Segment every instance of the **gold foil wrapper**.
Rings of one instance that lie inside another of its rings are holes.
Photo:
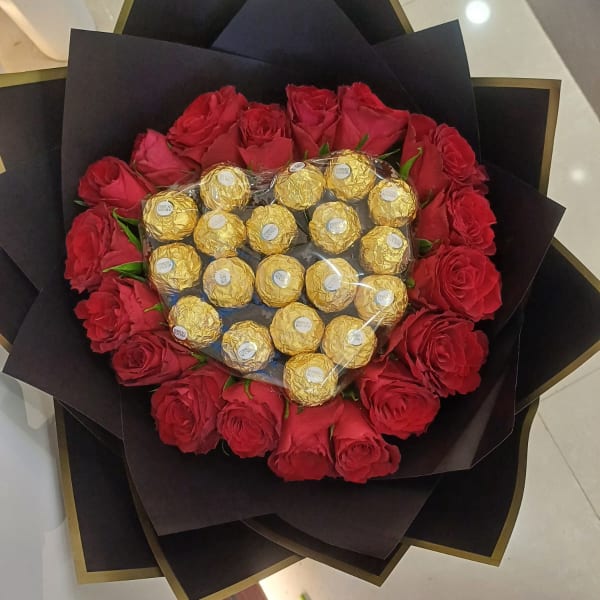
[[[182,243],[173,243],[157,247],[151,254],[149,260],[149,273],[150,279],[159,292],[165,293],[173,291],[180,291],[192,287],[198,283],[202,266],[200,257],[192,246]]]
[[[318,353],[302,353],[291,357],[285,365],[283,377],[284,385],[291,399],[296,403],[307,406],[316,406],[324,403],[335,395],[338,379],[336,366],[326,355]]]
[[[385,225],[393,227],[400,227],[405,225],[415,219],[417,207],[417,198],[416,193],[407,181],[399,179],[387,179],[378,183],[371,191],[368,198],[368,203],[371,219],[378,225]]]
[[[209,304],[194,296],[184,296],[178,300],[169,312],[168,321],[173,336],[181,343],[192,349],[202,349],[214,342],[220,337],[222,324],[218,312]]]
[[[310,236],[313,242],[321,249],[332,254],[340,254],[349,248],[361,236],[361,224],[357,213],[354,209],[343,202],[326,202],[316,207],[309,225]]]
[[[280,352],[290,355],[316,351],[321,341],[324,331],[324,324],[316,310],[299,302],[294,302],[278,310],[271,321],[270,330],[274,345]]]
[[[203,274],[203,289],[212,304],[220,307],[235,308],[243,307],[251,301],[254,289],[254,274],[250,266],[241,259],[235,258],[219,258],[208,264]]]
[[[273,346],[269,332],[266,327],[252,321],[248,320],[236,323],[223,335],[222,344],[222,356],[226,365],[242,373],[248,373],[258,371],[267,366],[274,356]]]
[[[400,230],[386,226],[376,226],[361,239],[359,256],[362,267],[368,272],[379,274],[396,274],[401,272],[406,268],[410,254],[408,240]]]
[[[194,230],[194,242],[197,248],[202,252],[216,258],[235,256],[238,248],[246,241],[246,227],[243,222],[237,215],[220,210],[214,210],[206,213],[200,218]]]
[[[192,233],[198,219],[199,212],[195,201],[184,193],[173,190],[167,190],[153,195],[146,202],[143,209],[143,223],[148,234],[159,241],[176,241],[184,239]]]
[[[322,311],[328,313],[339,311],[348,306],[353,300],[357,291],[358,275],[354,268],[345,260],[340,258],[333,258],[318,261],[309,267],[306,273],[306,293],[313,304]]]
[[[316,204],[320,199],[323,193],[325,186],[325,179],[320,169],[312,164],[303,162],[295,162],[277,175],[274,184],[274,195],[277,202],[290,209],[295,210],[304,210]]]
[[[365,155],[361,153],[345,150],[334,156],[331,161],[325,173],[326,182],[326,186],[340,199],[348,201],[361,199],[367,195],[375,183],[376,179],[376,172],[370,159]]]
[[[326,327],[322,342],[322,350],[332,361],[344,368],[353,369],[365,366],[370,360],[375,350],[377,340],[373,329],[361,319],[346,315],[342,315],[333,319]]]
[[[294,217],[290,211],[282,206],[272,204],[265,206],[259,206],[255,208],[246,223],[248,238],[251,247],[257,252],[268,255],[285,253],[289,248],[297,232],[297,225]]]
[[[391,326],[398,322],[406,310],[408,303],[408,296],[406,287],[403,281],[397,277],[390,275],[371,275],[361,279],[354,301],[355,308],[361,318],[378,326]]]
[[[262,301],[269,306],[279,308],[297,300],[301,294],[304,283],[304,268],[298,260],[290,256],[284,255],[272,255],[262,260],[259,264],[256,271],[256,290]]]
[[[220,164],[213,167],[204,173],[200,179],[199,190],[201,198],[205,206],[211,210],[222,209],[220,210],[229,211],[246,206],[251,196],[251,189],[249,180],[245,172],[238,167],[229,165]]]

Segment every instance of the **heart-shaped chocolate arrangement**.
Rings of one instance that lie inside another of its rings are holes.
[[[321,158],[294,163],[277,172],[254,173],[231,165],[217,165],[204,173],[198,184],[160,192],[146,199],[143,211],[144,239],[150,279],[161,295],[173,337],[189,348],[217,359],[241,375],[286,387],[290,399],[305,405],[319,405],[335,395],[351,378],[351,370],[366,366],[377,349],[376,327],[394,325],[403,317],[408,301],[404,279],[413,256],[410,222],[415,218],[417,203],[415,192],[386,162],[359,152],[344,151]]]

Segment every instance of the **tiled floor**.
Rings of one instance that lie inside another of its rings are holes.
[[[531,432],[527,479],[521,512],[502,565],[498,569],[415,548],[411,549],[380,590],[307,559],[262,582],[270,600],[297,600],[303,591],[313,600],[426,599],[441,597],[465,600],[487,598],[586,600],[598,597],[600,586],[600,479],[597,458],[600,454],[600,437],[595,433],[600,419],[600,356],[596,356],[545,395]],[[134,599],[161,600],[173,597],[163,580],[77,586],[74,581],[57,481],[50,401],[43,395],[0,375],[0,532],[0,576],[3,588],[13,592],[6,597],[51,600]],[[557,78],[563,80],[561,100],[549,194],[568,209],[557,236],[596,274],[600,272],[600,244],[597,234],[600,212],[600,122],[524,0],[488,0],[490,19],[478,26],[464,17],[468,0],[408,0],[402,3],[415,30],[459,17],[461,21],[473,76],[508,76]],[[0,12],[0,72],[57,66],[44,57]],[[86,0],[99,28],[108,31],[117,14],[120,0]],[[28,464],[27,470],[14,469],[17,464]]]

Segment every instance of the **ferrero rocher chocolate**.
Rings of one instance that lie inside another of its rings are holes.
[[[271,323],[270,331],[275,347],[284,354],[293,355],[304,352],[314,352],[319,347],[324,330],[324,324],[315,309],[299,302],[294,302],[276,311]]]
[[[304,210],[316,204],[320,199],[323,193],[325,186],[325,179],[320,169],[312,164],[303,162],[295,162],[281,172],[276,176],[273,190],[276,201],[284,206],[293,210]]]
[[[395,324],[405,312],[408,302],[407,290],[403,281],[397,277],[390,275],[371,275],[362,279],[359,284],[354,302],[357,312],[361,318],[378,326],[387,326]]]
[[[291,399],[299,404],[307,406],[316,406],[324,403],[335,395],[338,379],[337,370],[333,361],[323,354],[317,353],[302,353],[291,357],[285,365],[283,376],[284,385],[287,389]]]
[[[182,243],[173,243],[157,247],[151,254],[149,260],[149,272],[151,281],[160,292],[179,291],[192,287],[197,284],[200,279],[200,273],[202,265],[199,255],[192,246]]]
[[[297,300],[301,293],[304,283],[304,268],[298,260],[290,256],[278,254],[270,256],[262,260],[259,264],[256,271],[256,291],[263,302],[272,307],[281,307]]]
[[[320,248],[331,254],[338,254],[344,252],[361,236],[361,225],[358,215],[354,209],[343,202],[337,202],[327,202],[320,205],[316,208],[309,224],[309,230],[312,241]]]
[[[242,373],[248,373],[261,370],[270,362],[274,354],[273,345],[267,328],[255,322],[249,320],[236,323],[222,336],[222,355],[224,363]]]
[[[288,209],[275,204],[264,206],[259,206],[255,208],[246,223],[248,238],[251,247],[257,252],[268,255],[285,253],[289,248],[297,232],[297,225],[294,217]]]
[[[322,342],[322,350],[332,361],[344,368],[354,369],[364,366],[370,361],[376,346],[376,337],[372,328],[359,318],[346,315],[342,315],[333,319],[326,327]]]
[[[193,349],[200,349],[210,345],[220,337],[222,324],[218,312],[209,304],[194,296],[184,296],[179,299],[169,312],[168,321],[173,336],[183,344]]]
[[[184,193],[173,190],[168,190],[152,195],[145,204],[143,211],[143,223],[148,233],[158,241],[176,241],[181,240],[191,234],[198,219],[198,209],[195,201]]]
[[[333,191],[336,197],[348,201],[360,199],[367,195],[375,183],[376,179],[376,173],[373,165],[370,159],[365,155],[361,153],[345,150],[333,156],[325,174],[327,188]]]
[[[409,252],[409,244],[407,239],[400,230],[386,226],[376,226],[361,239],[359,256],[361,265],[368,272],[379,274],[397,274],[404,270],[408,264]]]
[[[212,304],[220,307],[237,308],[245,306],[251,301],[254,288],[254,274],[249,265],[237,257],[231,258],[219,258],[208,264],[203,274],[203,289]]]
[[[340,258],[320,260],[309,267],[306,273],[306,293],[313,304],[319,309],[327,313],[339,311],[348,306],[353,300],[357,289],[358,275],[354,268],[345,260]]]
[[[387,179],[378,183],[369,193],[368,202],[371,219],[377,224],[398,227],[404,226],[415,218],[417,206],[417,199],[416,194],[412,187],[406,181],[399,179]]]
[[[221,209],[221,210],[230,211],[237,208],[243,208],[249,201],[251,194],[250,182],[245,172],[239,168],[234,166],[221,164],[213,167],[204,173],[200,179],[199,188],[200,195],[203,202],[206,207],[212,210]]]
[[[235,256],[237,250],[244,242],[246,238],[246,227],[243,222],[237,215],[220,210],[214,210],[206,213],[200,218],[194,230],[194,242],[200,251],[216,258]]]

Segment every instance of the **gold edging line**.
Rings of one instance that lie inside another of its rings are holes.
[[[0,332],[0,347],[4,348],[8,353],[10,353],[12,349],[12,345]]]
[[[66,78],[67,71],[67,67],[59,67],[55,68],[52,68],[21,72],[0,74],[0,88],[10,87],[23,85]]]
[[[143,506],[128,470],[127,477],[136,512],[149,546],[160,568],[171,588],[177,600],[191,600],[184,589],[163,552],[157,535]],[[301,560],[302,556],[291,556],[253,575],[227,587],[197,600],[225,600],[251,586],[259,583],[259,581]]]
[[[403,540],[413,546],[435,551],[460,558],[494,566],[499,566],[506,550],[515,525],[522,501],[525,486],[528,448],[531,429],[539,403],[539,398],[529,406],[520,435],[517,472],[512,500],[503,526],[493,551],[490,556],[460,550],[447,546],[411,538],[406,538]]]
[[[497,87],[547,90],[549,94],[543,149],[540,170],[540,178],[538,184],[538,190],[545,195],[547,194],[556,128],[558,116],[558,110],[560,97],[561,81],[554,79],[499,77],[472,78],[473,87]]]
[[[60,479],[71,548],[77,581],[81,584],[110,582],[159,577],[163,574],[158,567],[152,567],[136,569],[111,570],[103,571],[88,571],[86,564],[73,489],[69,459],[63,409],[58,402],[54,401],[54,408],[56,420],[56,427],[59,455]]]
[[[397,17],[399,22],[405,33],[413,33],[414,31],[410,22],[403,8],[400,3],[400,0],[389,0],[390,3]]]
[[[315,560],[331,567],[378,586],[383,584],[393,569],[411,546],[403,540],[381,573],[375,574],[312,549],[287,537],[252,519],[245,521],[251,529],[252,529],[267,539],[303,557]]]
[[[4,163],[1,156],[0,157],[0,174],[2,174],[7,171],[6,170]]]
[[[113,32],[117,34],[122,34],[128,19],[135,0],[124,0],[118,17],[114,27]]]

